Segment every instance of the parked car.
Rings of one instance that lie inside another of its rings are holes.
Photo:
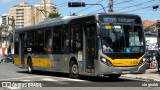
[[[8,54],[6,57],[6,62],[13,62],[14,56],[14,54]]]
[[[0,64],[3,60],[3,58],[1,54],[0,57]]]

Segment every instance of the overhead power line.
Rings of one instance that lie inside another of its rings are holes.
[[[154,5],[151,5],[144,7],[132,10],[126,11],[124,12],[131,12],[138,11],[144,9],[150,8]]]
[[[128,2],[130,2],[130,0],[126,0],[121,2],[119,2],[112,5],[117,5],[122,4]],[[102,10],[103,8],[99,8],[101,9],[98,9],[89,13],[90,14],[91,14],[98,11]],[[108,5],[104,7],[105,8],[108,8]]]
[[[122,4],[127,2],[131,2],[131,0],[126,0],[122,2],[119,2],[112,5],[115,5]]]
[[[40,13],[38,13],[34,16],[24,24],[24,25],[32,21],[33,19],[34,21],[36,16],[37,17]],[[35,20],[34,22],[35,25]]]
[[[117,10],[114,11],[117,11],[130,8],[137,6],[146,4],[147,3],[154,1],[152,0],[148,0],[150,1],[143,2],[135,5],[127,6],[128,7],[121,8]]]
[[[95,5],[92,5],[88,7],[77,12],[78,13],[82,12],[94,6]],[[98,4],[103,1],[105,0],[100,0],[102,1],[99,1],[95,4]]]
[[[99,9],[91,12],[88,14],[91,14],[98,11],[103,10],[103,8],[101,8]],[[104,7],[104,8],[108,8],[108,5]]]

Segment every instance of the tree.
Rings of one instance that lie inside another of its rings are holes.
[[[50,13],[48,17],[49,18],[55,18],[60,16],[62,14],[56,13]]]

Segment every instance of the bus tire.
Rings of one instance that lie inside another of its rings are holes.
[[[70,66],[70,78],[74,78],[75,79],[79,78],[79,72],[78,65],[75,61],[71,61],[70,64],[69,68]]]
[[[28,73],[31,73],[29,74],[33,73],[33,71],[32,60],[30,59],[28,59],[27,65]]]
[[[108,75],[110,79],[114,80],[119,78],[121,75],[122,74],[110,74],[112,75]]]

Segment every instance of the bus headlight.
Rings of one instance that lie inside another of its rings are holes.
[[[101,61],[104,63],[106,63],[106,59],[105,58],[101,58]]]
[[[112,66],[112,63],[108,60],[105,58],[101,58],[101,62],[108,66]]]
[[[146,62],[146,58],[143,58],[139,63],[139,65],[144,64],[142,63]]]

